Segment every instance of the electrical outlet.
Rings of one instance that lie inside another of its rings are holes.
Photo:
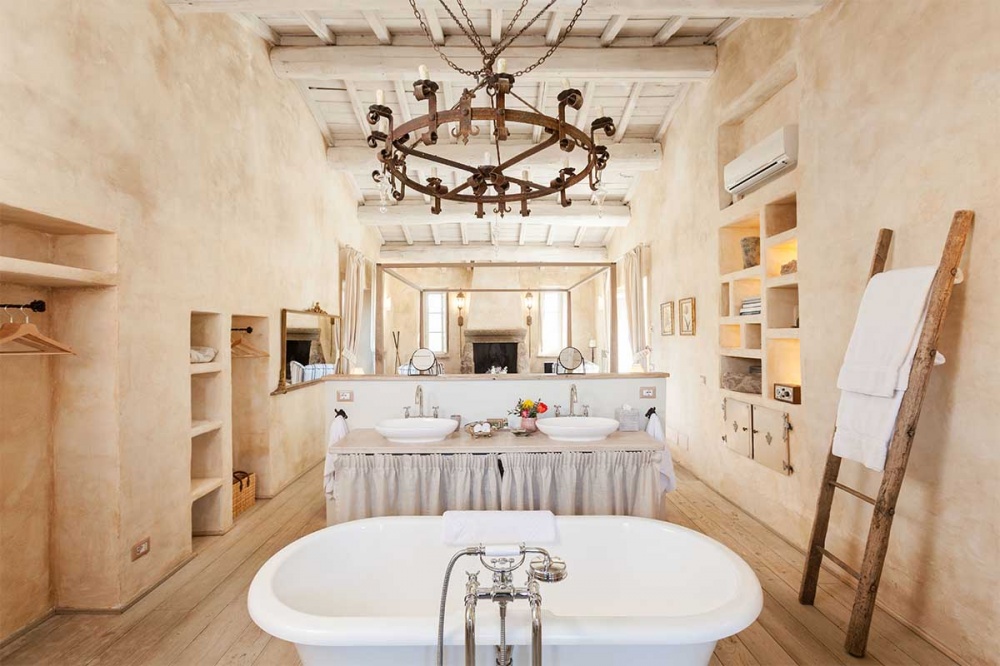
[[[338,390],[337,395],[337,402],[354,402],[354,395],[353,390]]]
[[[134,561],[148,554],[150,550],[150,537],[145,537],[145,538],[133,545],[131,549],[131,560]]]
[[[640,399],[656,399],[656,387],[640,387]]]

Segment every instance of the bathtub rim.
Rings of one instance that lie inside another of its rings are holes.
[[[737,580],[735,597],[710,611],[684,616],[560,616],[543,610],[546,645],[673,645],[710,643],[738,633],[755,622],[763,607],[763,590],[755,573],[745,561],[725,545],[695,530],[660,520],[628,516],[557,516],[557,521],[582,522],[637,522],[658,529],[691,535],[712,545],[733,565]],[[319,646],[395,647],[436,645],[436,615],[322,616],[296,610],[282,602],[273,591],[274,576],[284,562],[315,541],[326,538],[329,531],[342,531],[382,523],[432,523],[441,521],[441,516],[390,516],[351,521],[327,527],[300,538],[278,551],[259,569],[250,586],[247,603],[251,619],[268,634],[296,644]],[[445,644],[461,645],[464,641],[460,614],[453,607],[446,622]],[[527,642],[528,630],[524,628],[507,629],[511,644]]]

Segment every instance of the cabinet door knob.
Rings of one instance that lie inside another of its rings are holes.
[[[744,427],[741,429],[745,432],[748,431],[748,427]]]

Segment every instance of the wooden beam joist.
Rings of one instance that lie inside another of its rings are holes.
[[[381,45],[390,45],[392,41],[392,37],[385,22],[377,10],[362,10],[362,14]]]
[[[626,14],[617,14],[612,16],[606,24],[600,38],[600,43],[602,47],[607,47],[611,45],[627,22],[630,17]]]
[[[252,13],[234,13],[230,16],[238,23],[274,46],[280,42],[280,38],[277,34],[268,24]]]
[[[734,17],[757,18],[804,18],[818,12],[828,0],[589,0],[587,7],[588,12],[608,14],[627,14],[638,17],[690,16],[704,18],[725,18]],[[224,13],[241,12],[294,12],[306,10],[336,12],[380,11],[397,12],[401,9],[399,0],[163,0],[176,12]],[[514,12],[520,5],[522,0],[465,0],[464,5],[471,11],[501,10]],[[531,14],[540,10],[547,4],[546,0],[530,0],[526,12]]]
[[[643,82],[636,82],[632,84],[628,98],[620,120],[616,125],[616,132],[614,138],[614,143],[619,143],[623,140],[629,124],[637,106],[639,98],[641,94],[643,86]]]
[[[663,46],[682,28],[687,21],[687,17],[683,16],[675,16],[666,22],[653,38],[653,44],[656,46]]]
[[[522,76],[517,80],[524,92],[524,83],[568,79],[592,80],[705,81],[711,77],[716,67],[716,50],[714,46],[669,46],[654,48],[615,47],[601,50],[599,59],[588,48],[574,48],[564,45],[551,56],[545,66]],[[314,47],[275,47],[270,55],[273,68],[280,78],[319,81],[351,79],[356,80],[410,80],[416,77],[416,63],[436,61],[432,47],[318,46]],[[546,48],[513,46],[505,51],[509,70],[514,71],[526,68],[546,52]],[[474,70],[482,65],[481,55],[473,47],[457,47],[449,50],[449,56],[461,67]],[[467,77],[447,67],[435,66],[430,76],[439,83],[454,82],[467,83]]]
[[[682,84],[678,93],[667,110],[654,136],[654,140],[659,142],[664,135],[687,95],[690,89],[690,84]]]
[[[735,17],[724,20],[706,39],[705,44],[713,45],[728,35],[745,22],[746,18]]]
[[[328,45],[335,45],[336,41],[335,36],[327,25],[323,21],[317,12],[308,10],[299,12],[300,17],[319,39]]]
[[[659,144],[653,141],[645,143],[614,143],[608,146],[610,158],[608,170],[616,173],[654,171],[660,167],[662,160],[662,150]],[[327,149],[327,156],[330,167],[337,170],[355,173],[369,173],[378,166],[375,150],[364,146],[336,146]],[[562,167],[566,154],[556,148],[552,148],[528,157],[514,167],[517,174],[526,169],[534,173],[554,173]],[[423,148],[435,155],[453,161],[478,164],[483,160],[484,144],[439,144],[431,148]],[[501,155],[504,159],[535,146],[528,141],[505,141],[500,143]],[[411,157],[407,161],[408,168],[419,169],[436,165],[432,162]],[[575,150],[571,159],[575,163],[584,159]],[[365,119],[365,128],[370,131]]]
[[[545,36],[545,42],[547,46],[551,46],[557,43],[562,31],[563,15],[559,10],[550,12],[547,20]]]
[[[380,262],[413,262],[441,264],[449,262],[464,262],[461,266],[466,266],[468,262],[481,262],[481,265],[493,265],[504,262],[515,262],[519,266],[525,263],[542,262],[547,263],[570,262],[575,263],[604,262],[608,260],[607,248],[596,246],[584,246],[576,249],[570,244],[559,244],[551,246],[529,244],[524,246],[506,244],[496,248],[485,242],[467,245],[456,243],[443,243],[438,246],[427,243],[416,244],[412,246],[396,242],[380,246],[379,257]]]
[[[536,202],[531,205],[531,214],[527,219],[512,213],[503,219],[511,223],[520,223],[524,225],[546,225],[578,228],[601,227],[625,227],[630,223],[631,213],[628,206],[606,203],[600,215],[597,207],[578,202],[571,206],[564,208],[555,202]],[[424,204],[419,203],[401,203],[387,208],[385,213],[380,212],[377,206],[366,206],[358,209],[358,222],[364,226],[397,226],[406,231],[408,227],[421,226],[429,224],[456,224],[481,222],[474,217],[474,205],[444,202],[442,213],[433,216]]]

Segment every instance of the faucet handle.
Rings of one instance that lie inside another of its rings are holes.
[[[404,418],[408,419],[409,417],[410,419],[410,406],[404,406],[403,410],[404,412]]]
[[[554,405],[553,408],[555,413],[555,417],[559,417],[561,416],[561,412],[562,406],[560,405]]]
[[[433,418],[439,418],[439,406],[433,406],[432,408],[432,412]]]
[[[582,415],[585,417],[589,417],[590,413],[589,414],[589,409],[590,409],[589,405],[583,405],[582,408]]]

